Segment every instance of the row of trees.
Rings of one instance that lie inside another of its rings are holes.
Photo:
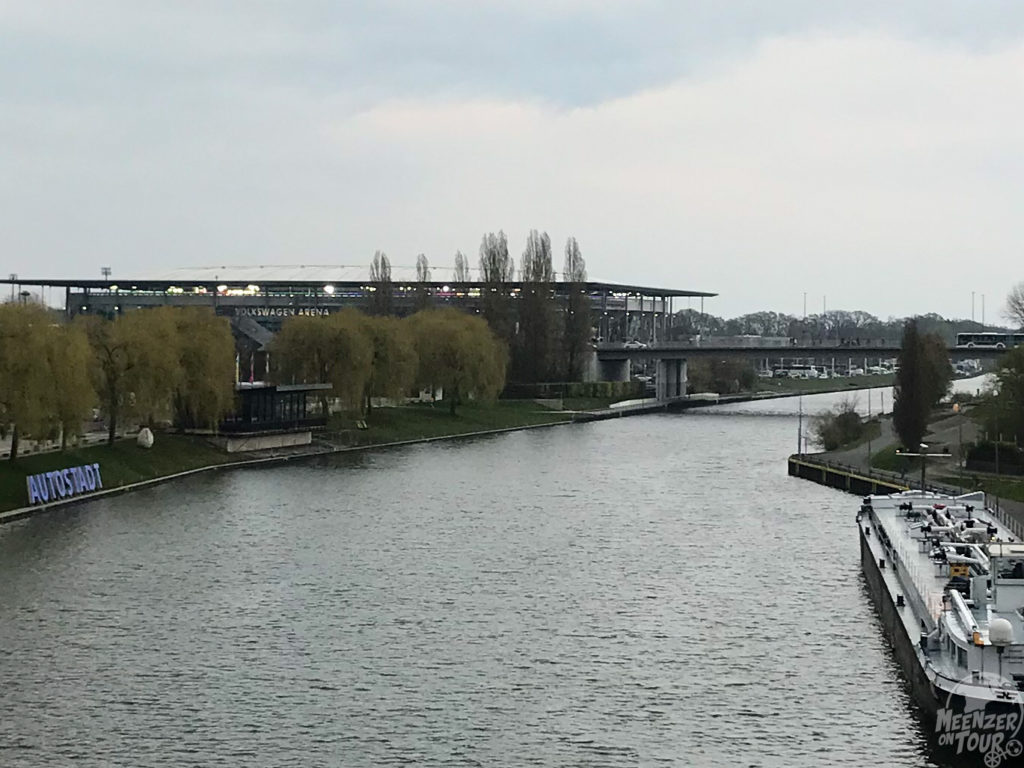
[[[332,395],[351,409],[371,408],[373,398],[400,398],[416,387],[441,387],[452,414],[464,397],[494,398],[505,384],[507,351],[481,318],[452,308],[422,310],[404,319],[381,315],[368,315],[354,309],[346,309],[326,317],[289,317],[272,343],[273,376],[279,381],[332,383]]]
[[[11,460],[16,459],[21,436],[39,440],[60,438],[63,449],[70,438],[81,434],[82,423],[98,405],[108,422],[108,438],[111,443],[123,418],[134,417],[149,424],[171,420],[183,427],[213,427],[233,405],[234,345],[228,322],[207,309],[165,307],[128,313],[111,320],[100,317],[80,317],[70,324],[40,304],[0,304],[0,431],[12,433]]]
[[[690,309],[685,309],[675,313],[672,324],[671,337],[682,338],[699,334],[715,336],[755,335],[792,338],[804,341],[818,340],[845,341],[869,340],[899,343],[907,320],[903,318],[891,318],[883,320],[867,312],[836,310],[801,318],[783,313],[760,311],[728,319]],[[953,345],[957,333],[979,332],[993,327],[969,320],[948,320],[937,314],[931,313],[914,318],[921,333],[935,333],[948,343]]]
[[[593,323],[590,300],[585,290],[587,275],[585,261],[575,238],[569,238],[565,246],[562,282],[568,284],[567,298],[559,302],[555,295],[555,285],[558,275],[554,268],[551,243],[548,234],[534,230],[529,233],[518,271],[521,290],[516,299],[510,284],[516,282],[516,262],[510,254],[506,235],[502,231],[483,235],[479,252],[479,281],[483,283],[479,310],[496,337],[505,344],[510,353],[512,378],[517,381],[579,380],[582,376]],[[387,316],[394,312],[391,267],[387,254],[377,251],[370,265],[371,293],[366,309],[373,316]],[[430,266],[425,254],[417,256],[417,310],[430,308],[432,299],[424,284],[431,281]],[[471,282],[469,262],[464,254],[456,252],[454,268],[454,283]]]

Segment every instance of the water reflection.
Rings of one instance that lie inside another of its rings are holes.
[[[495,765],[931,765],[927,744],[861,585],[852,497],[786,476],[784,465],[796,419],[707,412],[628,419],[321,460],[303,465],[203,476],[0,528],[1,764],[40,766],[81,760],[103,765]]]

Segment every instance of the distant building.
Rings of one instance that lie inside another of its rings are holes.
[[[366,266],[227,266],[177,269],[147,278],[47,279],[16,278],[0,281],[18,290],[38,286],[52,297],[55,291],[64,290],[66,315],[97,314],[109,316],[153,306],[206,306],[231,319],[236,337],[250,351],[260,351],[288,316],[325,316],[346,307],[368,309],[374,289]],[[714,297],[713,293],[590,281],[583,285],[593,307],[595,336],[607,341],[634,339],[650,341],[666,338],[677,298]],[[413,312],[426,301],[435,306],[454,306],[474,313],[481,310],[481,295],[489,288],[482,282],[457,283],[437,276],[453,272],[442,268],[431,268],[434,280],[422,284],[415,281],[415,268],[392,267],[392,312],[401,316]],[[554,283],[555,298],[567,299],[570,283]],[[506,283],[513,301],[522,293],[523,283]],[[244,380],[249,372],[242,370],[239,377]]]

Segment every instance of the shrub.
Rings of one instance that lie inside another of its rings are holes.
[[[813,418],[811,430],[817,443],[821,445],[828,452],[858,440],[864,435],[865,423],[857,412],[854,400],[844,400],[832,411],[819,414]]]

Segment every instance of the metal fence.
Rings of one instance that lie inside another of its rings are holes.
[[[819,466],[836,469],[871,479],[876,479],[894,483],[913,489],[920,489],[920,483],[915,483],[912,478],[890,471],[857,467],[839,462],[822,460],[808,455],[800,455],[800,460]],[[1020,540],[1024,542],[1024,523],[1001,505],[1002,499],[996,495],[985,492],[985,508]],[[924,487],[925,491],[955,496],[972,491],[964,488],[935,483],[926,483]]]

